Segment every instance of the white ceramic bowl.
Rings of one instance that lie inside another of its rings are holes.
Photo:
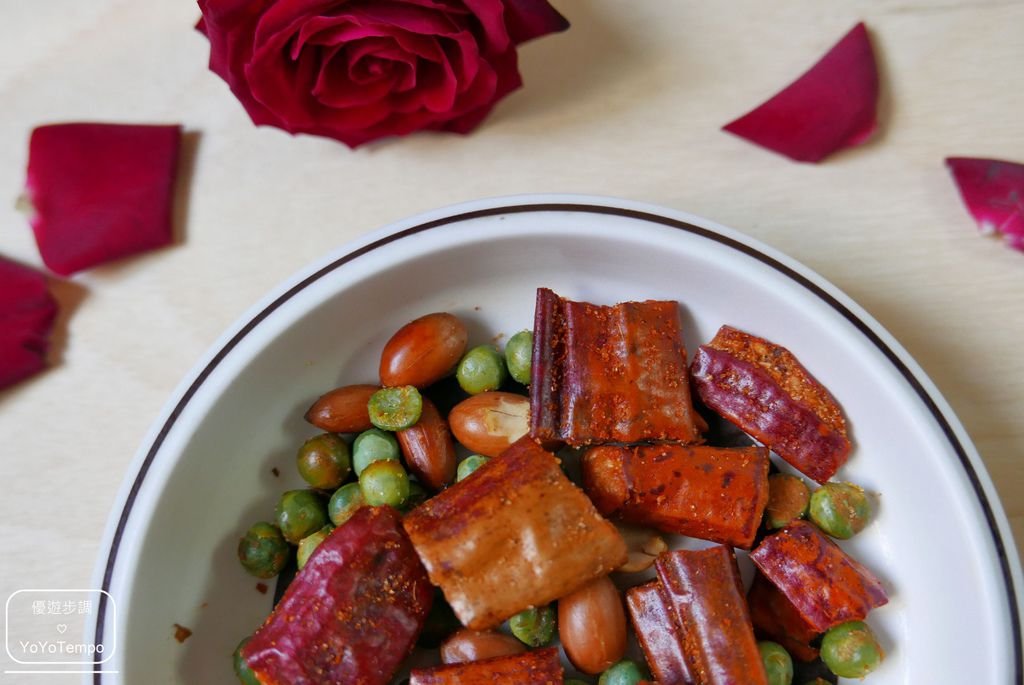
[[[295,276],[246,314],[206,355],[172,397],[138,454],[109,523],[97,571],[97,586],[109,591],[117,604],[117,621],[105,601],[90,638],[117,642],[113,657],[87,679],[95,685],[154,683],[230,683],[230,652],[269,612],[271,601],[240,568],[234,552],[239,535],[253,521],[269,518],[280,491],[301,485],[292,467],[296,446],[313,432],[301,415],[321,392],[341,384],[374,381],[381,345],[401,324],[428,311],[451,310],[469,322],[471,340],[484,341],[531,326],[535,287],[546,286],[569,298],[605,303],[647,298],[680,300],[689,350],[712,336],[720,324],[729,323],[786,345],[839,400],[850,422],[856,449],[839,476],[881,493],[876,521],[844,547],[881,577],[892,600],[870,618],[889,655],[870,685],[962,683],[1010,684],[1021,683],[1021,572],[1007,521],[979,457],[950,408],[908,354],[854,302],[807,268],[735,231],[683,213],[624,201],[573,196],[530,196],[479,201],[425,214],[399,223],[343,247]],[[173,639],[173,622],[195,631],[183,645]]]

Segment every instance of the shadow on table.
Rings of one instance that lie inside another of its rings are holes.
[[[491,121],[520,118],[578,101],[593,92],[609,88],[611,84],[636,74],[638,68],[637,61],[642,53],[629,44],[629,32],[618,29],[604,18],[596,7],[583,3],[573,5],[571,13],[565,13],[572,26],[564,33],[546,36],[527,43],[519,49],[519,64],[525,87],[500,105],[492,116]]]

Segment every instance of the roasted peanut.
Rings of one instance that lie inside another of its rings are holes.
[[[650,568],[658,555],[668,550],[668,546],[663,538],[657,531],[644,527],[621,523],[616,525],[627,546],[628,554],[627,562],[616,570],[622,572],[638,572]]]
[[[441,646],[441,656],[443,663],[447,664],[471,662],[495,657],[512,655],[522,653],[526,651],[525,645],[512,636],[493,630],[478,631],[467,629],[461,629],[448,638]]]
[[[337,433],[353,433],[365,431],[373,427],[370,421],[367,406],[370,397],[380,386],[360,384],[340,387],[321,396],[307,411],[304,418],[313,425],[325,431]]]
[[[442,489],[454,481],[456,470],[456,456],[454,444],[447,423],[433,404],[428,399],[422,398],[422,411],[419,421],[411,427],[395,433],[407,465],[420,482],[435,491]]]
[[[381,383],[386,386],[412,385],[418,388],[423,388],[441,379],[453,370],[465,351],[468,335],[464,324],[452,314],[441,312],[426,315],[406,324],[391,337],[383,349],[379,369]]]
[[[490,457],[497,457],[514,442],[529,432],[529,400],[522,396],[505,392],[492,391],[475,395],[461,402],[452,409],[449,415],[450,428],[457,441],[471,451]]]
[[[592,675],[600,673],[622,658],[625,653],[627,636],[625,614],[620,593],[614,584],[607,576],[603,576],[558,600],[558,629],[561,642],[567,656],[577,669]]]

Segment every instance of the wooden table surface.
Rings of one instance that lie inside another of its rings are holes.
[[[791,255],[839,286],[882,323],[922,365],[957,413],[983,457],[1019,541],[1024,534],[1024,255],[978,235],[943,165],[943,157],[957,155],[1024,160],[1024,1],[918,0],[739,2],[554,0],[573,28],[523,47],[520,66],[527,86],[503,102],[471,136],[417,135],[352,151],[332,141],[254,127],[222,81],[207,70],[208,41],[192,29],[199,11],[189,2],[49,0],[0,4],[0,199],[0,253],[34,265],[40,262],[27,222],[13,207],[23,183],[29,132],[39,124],[65,121],[182,122],[188,133],[179,206],[181,240],[172,247],[53,282],[62,306],[51,370],[0,394],[0,449],[2,460],[0,598],[25,587],[86,587],[91,582],[100,536],[134,451],[177,383],[221,332],[276,283],[338,244],[407,215],[471,198],[529,192],[575,192],[619,196],[688,211],[734,227]],[[870,28],[882,72],[881,128],[872,142],[816,165],[796,164],[718,130],[797,76],[860,19]]]

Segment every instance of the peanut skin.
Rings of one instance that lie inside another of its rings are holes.
[[[558,627],[560,640],[568,658],[579,670],[592,675],[599,674],[621,659],[625,653],[627,642],[626,619],[621,596],[618,590],[608,576],[603,576],[558,600]]]
[[[512,636],[493,630],[478,631],[467,629],[462,629],[450,636],[441,646],[441,654],[442,662],[447,664],[473,662],[495,657],[512,655],[522,653],[526,651],[525,645]]]
[[[465,351],[468,335],[465,325],[451,313],[439,312],[426,315],[407,324],[397,331],[385,345],[380,361],[379,374],[382,385],[390,387],[394,386],[411,385],[421,389],[430,385],[452,372]]]
[[[410,428],[395,433],[408,467],[424,485],[435,491],[443,489],[454,481],[456,472],[456,456],[454,444],[447,423],[433,404],[424,397],[421,416],[418,422]]]
[[[366,407],[370,397],[380,387],[375,385],[358,384],[337,388],[321,396],[307,411],[304,419],[324,431],[338,433],[354,433],[361,432],[373,427]]]

